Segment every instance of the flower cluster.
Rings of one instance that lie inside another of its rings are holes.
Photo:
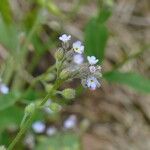
[[[62,71],[60,74],[60,78],[66,78],[70,79],[79,78],[81,79],[81,82],[84,87],[88,87],[89,89],[94,90],[99,87],[100,87],[100,79],[102,75],[101,72],[101,66],[97,65],[95,64],[97,64],[99,60],[94,56],[87,56],[87,58],[83,55],[84,51],[84,47],[80,41],[77,41],[72,44],[72,46],[69,45],[69,41],[71,40],[71,35],[68,35],[64,34],[58,38],[62,41],[62,48],[60,52],[60,48],[57,52],[56,51],[57,55],[56,59],[60,57],[63,63],[62,67]]]

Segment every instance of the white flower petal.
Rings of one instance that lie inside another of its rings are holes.
[[[92,90],[94,90],[98,87],[100,87],[100,84],[96,78],[92,76],[93,77],[88,77],[86,83],[87,81],[87,86]]]
[[[33,127],[34,132],[39,133],[45,132],[44,131],[46,127],[44,123],[40,121],[36,121],[36,122],[32,124],[32,129]]]
[[[67,42],[71,39],[71,35],[69,35],[63,34],[63,35],[59,37],[59,41],[60,40],[65,43],[66,42]]]
[[[84,51],[84,47],[80,41],[77,41],[73,43],[73,50],[77,53],[82,54]]]
[[[84,59],[82,55],[81,54],[77,54],[73,56],[73,62],[80,65],[81,64],[83,63]]]
[[[97,57],[93,56],[87,56],[87,59],[90,65],[95,65],[99,60],[95,58]]]
[[[95,66],[90,66],[89,68],[91,73],[95,73],[97,69],[96,68]]]
[[[9,88],[4,84],[0,84],[0,92],[4,94],[8,94],[9,92]]]
[[[64,125],[65,130],[66,129],[70,129],[75,127],[77,122],[77,119],[75,115],[72,115],[70,116],[65,120]]]

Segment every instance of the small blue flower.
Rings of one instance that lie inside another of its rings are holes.
[[[69,41],[71,39],[71,35],[69,35],[63,34],[63,35],[59,37],[59,41],[60,40],[65,43]]]
[[[94,90],[99,87],[100,87],[100,84],[98,80],[93,76],[89,77],[88,77],[86,81],[87,87],[88,87],[92,90]]]
[[[5,84],[1,83],[0,83],[0,92],[3,94],[8,94],[9,93],[9,89]]]
[[[39,133],[45,132],[44,131],[46,127],[44,123],[40,121],[35,121],[37,122],[33,123],[32,127],[34,131],[34,132]]]
[[[90,66],[89,69],[91,73],[95,73],[97,69],[95,66]]]
[[[77,53],[82,54],[84,51],[84,47],[81,43],[80,41],[77,41],[73,43],[73,50]]]
[[[97,57],[93,56],[87,56],[87,59],[90,65],[95,65],[99,60],[95,58]]]
[[[81,54],[77,54],[73,56],[73,62],[79,65],[83,63],[84,59],[82,55]]]
[[[75,127],[77,122],[77,117],[74,115],[70,115],[64,122],[64,128],[66,129],[70,129]]]

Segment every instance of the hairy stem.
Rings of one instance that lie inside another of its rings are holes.
[[[12,141],[7,150],[12,150],[17,143],[25,132],[31,123],[33,118],[34,118],[34,113],[32,113],[30,117],[29,115],[29,117],[25,123],[23,127],[22,125],[22,127],[13,141]]]
[[[23,125],[13,141],[11,143],[8,148],[8,150],[12,150],[17,143],[18,143],[22,136],[26,131],[29,127],[32,122],[32,121],[34,117],[35,112],[39,109],[37,108],[39,108],[45,104],[48,99],[52,96],[54,91],[60,87],[60,86],[63,82],[64,81],[57,79],[59,80],[56,80],[54,85],[50,92],[46,95],[44,99],[42,99],[42,100],[38,107],[35,108],[35,110],[29,117],[26,121],[24,125]]]

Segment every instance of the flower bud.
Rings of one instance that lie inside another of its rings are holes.
[[[59,48],[55,53],[55,59],[59,61],[61,61],[63,59],[64,55],[64,50],[61,48]]]
[[[63,72],[60,73],[60,78],[65,80],[65,79],[69,78],[70,74],[71,75],[69,71],[65,69],[61,71]]]
[[[62,96],[66,99],[74,99],[75,97],[75,90],[70,88],[63,90],[61,94],[62,94]]]
[[[27,107],[26,105],[25,112],[27,114],[32,114],[30,113],[34,112],[35,108],[35,104],[33,103],[29,104]]]
[[[48,73],[44,78],[44,80],[49,81],[53,81],[55,79],[55,75],[52,73]]]
[[[61,106],[59,104],[52,102],[54,103],[51,103],[49,107],[50,107],[51,110],[55,112],[59,112],[61,110]]]
[[[50,92],[52,90],[53,86],[52,84],[46,84],[45,87],[47,92]]]

